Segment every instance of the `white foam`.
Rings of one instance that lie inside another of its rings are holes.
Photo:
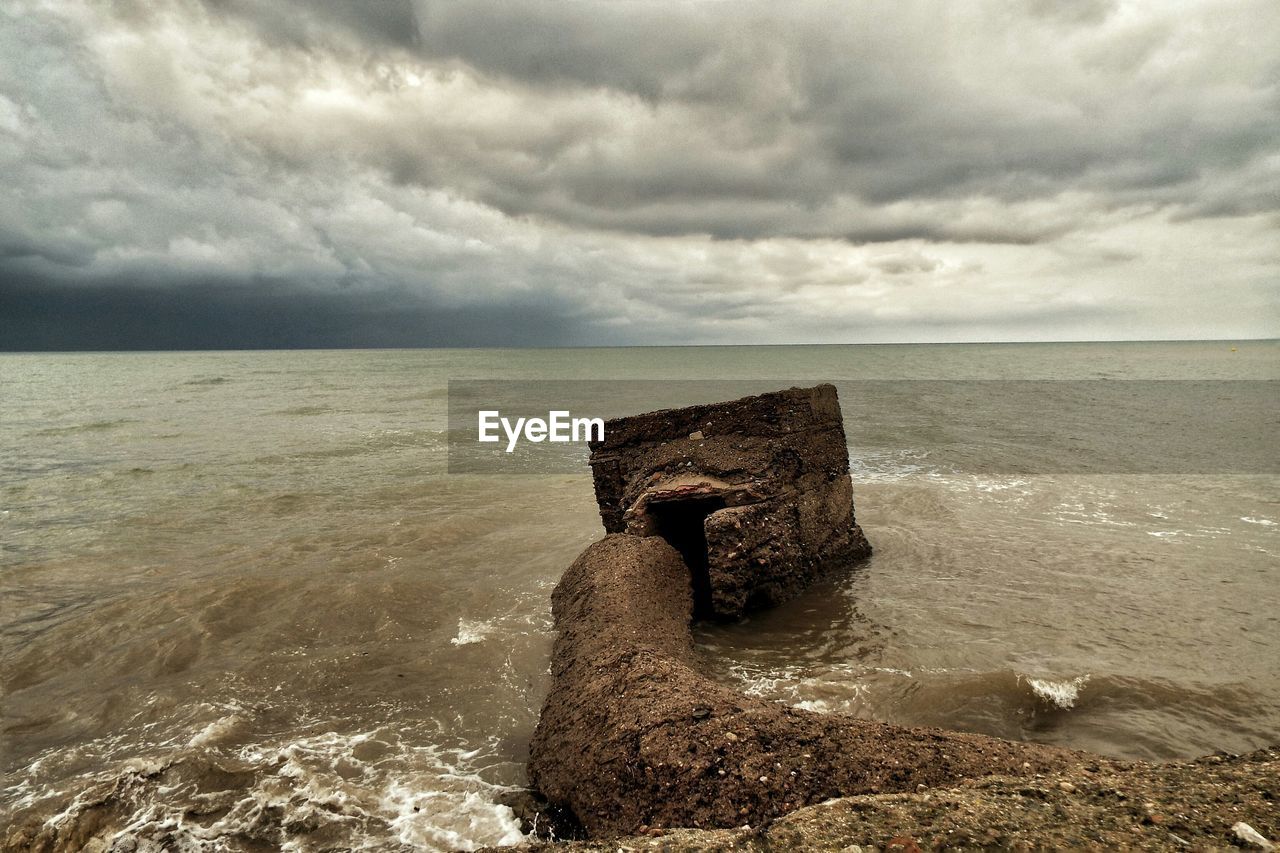
[[[459,646],[483,642],[493,631],[495,627],[491,621],[459,619],[457,635],[450,641],[454,646]]]
[[[232,714],[211,722],[188,741],[188,746],[192,747],[208,745],[216,742],[232,732],[240,722],[240,716]]]
[[[174,762],[190,761],[197,771],[207,759],[220,766],[220,758],[210,758],[206,748],[239,726],[239,715],[217,717],[193,736],[173,744],[179,750],[161,759],[137,759],[121,764],[117,770],[81,779],[81,792],[44,821],[49,828],[68,833],[79,832],[78,824],[100,799],[105,784],[123,815],[123,823],[107,832],[106,842],[132,837],[145,847],[157,838],[167,837],[176,849],[199,853],[225,850],[229,838],[269,839],[282,850],[310,850],[305,834],[295,835],[291,827],[327,827],[339,837],[344,850],[381,850],[405,845],[427,851],[462,850],[517,844],[526,840],[513,810],[495,801],[510,788],[487,780],[481,772],[493,762],[493,745],[477,748],[450,748],[404,739],[398,730],[384,728],[353,734],[328,731],[279,743],[247,745],[234,749],[232,762],[251,766],[253,776],[225,791],[210,790],[195,797],[205,806],[216,801],[225,810],[210,824],[189,820],[192,789],[163,780],[161,773]],[[6,789],[17,801],[34,801],[29,784]],[[200,756],[183,754],[187,741],[202,751]]]
[[[1249,516],[1251,517],[1241,517],[1240,520],[1245,522],[1265,526],[1276,526],[1277,522],[1270,519]]]
[[[794,707],[812,712],[825,714],[831,712],[831,705],[827,701],[819,699],[813,700],[805,700],[795,703]]]
[[[1061,709],[1066,710],[1073,708],[1081,690],[1088,681],[1090,676],[1084,675],[1069,680],[1057,681],[1027,677],[1027,682],[1035,695]]]
[[[980,492],[994,493],[1017,489],[1025,493],[1029,493],[1030,480],[1025,479],[989,480],[975,477],[973,487]]]
[[[493,802],[491,792],[479,790],[457,792],[423,789],[409,783],[398,781],[388,786],[381,800],[381,808],[395,814],[389,821],[400,841],[408,846],[444,850],[474,850],[482,846],[506,846],[518,844],[528,839],[521,833],[519,822],[511,808]]]
[[[922,461],[929,455],[924,451],[908,450],[893,452],[884,452],[856,449],[850,455],[851,470],[856,482],[865,483],[896,482],[917,475],[926,468]]]
[[[794,687],[800,679],[800,671],[798,667],[782,667],[777,669],[761,670],[742,665],[735,665],[730,667],[731,672],[739,682],[742,690],[746,695],[764,698],[779,698],[786,688],[786,692],[794,693]]]

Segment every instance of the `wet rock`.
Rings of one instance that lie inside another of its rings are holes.
[[[567,570],[552,595],[555,629],[550,690],[530,747],[529,778],[551,807],[576,820],[591,839],[643,834],[623,842],[577,843],[577,849],[745,850],[942,847],[1059,848],[1169,848],[1173,829],[1199,847],[1220,845],[1228,832],[1219,815],[1225,801],[1268,834],[1276,828],[1252,806],[1276,786],[1274,754],[1248,766],[1255,789],[1207,778],[1205,762],[1180,770],[1119,762],[1073,751],[934,729],[904,728],[837,714],[818,714],[747,696],[703,676],[689,627],[695,617],[728,618],[787,598],[829,565],[870,551],[853,518],[846,451],[834,389],[820,385],[711,406],[656,413],[610,422],[606,441],[593,445],[592,464],[601,516],[609,535],[588,548]],[[1215,755],[1210,775],[1222,773],[1237,757]],[[1129,796],[1151,803],[1145,827]],[[1028,785],[1026,777],[1053,775],[1058,784]],[[1154,816],[1174,815],[1166,829]],[[1085,785],[1090,796],[1072,796]]]
[[[552,652],[552,685],[530,747],[529,773],[532,785],[550,802],[574,814],[591,838],[637,833],[639,828],[760,826],[802,806],[838,796],[874,791],[905,792],[987,774],[1058,771],[1082,756],[1060,749],[934,729],[909,729],[836,714],[819,714],[744,695],[702,675],[689,630],[694,606],[686,567],[679,554],[661,538],[613,534],[589,547],[568,569],[553,593],[553,614],[558,634]]]
[[[584,834],[581,826],[572,815],[562,808],[554,806],[536,792],[529,789],[516,789],[504,793],[495,799],[497,803],[509,807],[520,824],[521,832],[527,835],[542,839],[557,840],[569,840],[582,838]]]
[[[868,555],[870,548],[854,519],[845,435],[834,387],[820,384],[713,405],[658,412],[608,422],[604,440],[592,443],[591,463],[601,517],[609,536],[589,547],[568,569],[552,594],[556,636],[551,663],[552,685],[530,746],[529,779],[550,803],[573,814],[593,838],[635,832],[642,828],[758,825],[832,796],[878,791],[909,791],[988,773],[1042,772],[1062,767],[1073,755],[1064,750],[930,729],[906,729],[845,716],[817,714],[742,695],[701,675],[689,627],[694,618],[728,618],[787,599],[829,567]]]
[[[1280,774],[1280,750],[1273,749],[1221,760],[1218,764],[1228,771],[1218,778],[1205,774],[1203,762],[1135,763],[1123,767],[1091,758],[1092,772],[1082,762],[1059,775],[1082,789],[1091,774],[1102,770],[1133,793],[1132,799],[1151,803],[1160,814],[1176,815],[1177,826],[1134,826],[1133,804],[1110,798],[1082,797],[1051,789],[1049,807],[1029,808],[1020,793],[1026,780],[1003,776],[964,780],[951,787],[932,788],[926,793],[864,795],[836,799],[802,808],[752,829],[673,830],[658,838],[629,838],[579,842],[567,845],[533,845],[534,850],[556,853],[627,850],[686,853],[734,850],[743,853],[774,853],[781,850],[848,851],[885,851],[895,839],[912,839],[921,849],[1130,850],[1180,850],[1265,849],[1236,835],[1231,826],[1244,822],[1265,841],[1280,832],[1280,816],[1262,793],[1274,790]],[[1223,814],[1223,802],[1234,802],[1230,819]]]
[[[812,388],[796,388],[723,403],[656,412],[607,421],[604,440],[591,443],[591,465],[601,517],[607,532],[662,536],[680,551],[693,576],[697,616],[732,619],[752,607],[776,605],[800,591],[827,567],[868,556],[871,548],[855,522],[845,433],[835,387],[821,384]]]

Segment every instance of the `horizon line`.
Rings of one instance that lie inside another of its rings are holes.
[[[647,344],[589,344],[475,345],[365,346],[314,346],[247,347],[233,346],[210,348],[176,348],[125,347],[109,349],[56,349],[10,350],[0,348],[0,355],[143,353],[278,352],[399,351],[434,350],[541,350],[564,349],[659,349],[748,347],[753,348],[816,347],[925,346],[981,346],[1059,344],[1209,343],[1240,343],[1279,342],[1280,337],[1243,337],[1239,338],[1157,338],[939,341],[749,343]]]

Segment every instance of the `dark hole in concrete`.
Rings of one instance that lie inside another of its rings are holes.
[[[690,573],[694,604],[693,620],[705,620],[714,616],[705,530],[705,521],[708,515],[725,507],[725,501],[719,497],[704,497],[653,503],[648,508],[658,533],[680,553]]]

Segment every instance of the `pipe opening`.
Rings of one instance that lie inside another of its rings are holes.
[[[725,500],[718,496],[712,496],[650,503],[648,511],[657,533],[679,552],[689,570],[694,603],[693,618],[696,622],[714,617],[705,526],[705,520],[712,513],[725,507]]]

